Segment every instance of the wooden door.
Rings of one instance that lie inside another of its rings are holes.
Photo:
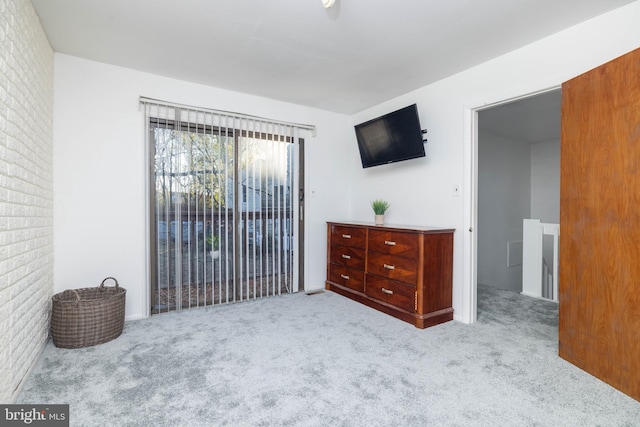
[[[561,170],[560,255],[559,330],[559,356],[565,359],[634,398],[640,401],[640,48],[562,84]]]

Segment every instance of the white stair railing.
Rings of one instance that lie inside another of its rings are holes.
[[[559,235],[560,233],[559,224],[542,223],[538,220],[534,219],[523,219],[523,287],[522,294],[533,297],[547,299],[558,302],[558,291],[559,267],[558,263],[559,253]],[[543,256],[543,243],[544,235],[549,235],[553,236],[553,248],[552,267],[550,270]]]

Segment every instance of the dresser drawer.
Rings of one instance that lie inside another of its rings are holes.
[[[358,248],[334,244],[331,245],[330,259],[330,263],[343,265],[362,271],[365,269],[365,253],[363,248]]]
[[[418,235],[414,233],[408,233],[380,230],[369,230],[368,247],[370,251],[375,251],[383,253],[415,258],[418,256]]]
[[[415,312],[415,297],[416,287],[399,282],[372,275],[367,273],[366,280],[365,294],[371,297],[408,311]]]
[[[365,248],[366,233],[366,229],[362,228],[335,225],[331,225],[331,244],[338,244],[346,246],[361,248]]]
[[[343,266],[331,264],[329,267],[329,281],[333,282],[360,292],[364,292],[364,272]]]
[[[418,269],[418,262],[417,258],[406,258],[398,256],[375,252],[369,252],[367,262],[367,267],[366,271],[373,274],[415,285],[417,282],[418,277],[417,273]]]

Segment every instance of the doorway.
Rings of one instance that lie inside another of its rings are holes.
[[[479,107],[471,111],[473,125],[471,173],[470,230],[468,248],[471,248],[471,289],[469,301],[472,309],[472,322],[477,318],[477,294],[478,284],[516,292],[522,292],[523,218],[538,218],[547,223],[559,223],[559,188],[560,109],[561,93],[559,87],[546,91]]]

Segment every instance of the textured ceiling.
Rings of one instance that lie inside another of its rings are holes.
[[[183,80],[347,114],[352,114],[493,58],[628,3],[634,0],[411,0],[395,1],[369,0],[337,0],[333,9],[324,9],[320,0],[32,0],[53,49],[58,52]]]

